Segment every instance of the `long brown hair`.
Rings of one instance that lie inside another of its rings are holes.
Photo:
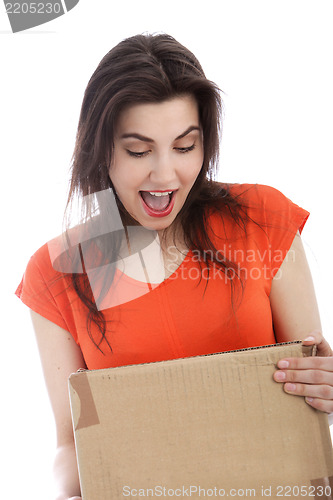
[[[109,177],[109,171],[114,147],[112,141],[119,116],[124,108],[134,104],[159,102],[189,94],[194,97],[198,105],[201,126],[203,131],[204,157],[202,168],[177,218],[182,228],[186,245],[207,256],[207,250],[214,250],[209,254],[213,256],[216,249],[207,232],[207,214],[210,209],[218,210],[223,214],[231,215],[237,224],[245,227],[246,213],[244,208],[228,191],[227,187],[214,182],[217,166],[221,128],[222,107],[221,93],[217,86],[206,77],[198,60],[190,51],[169,35],[160,34],[156,35],[138,35],[124,40],[106,54],[89,80],[84,96],[79,121],[73,160],[68,206],[75,196],[83,197],[113,187]],[[106,326],[103,314],[97,308],[91,293],[88,280],[73,274],[71,278],[76,292],[87,307],[87,324],[89,333],[92,320],[96,323],[101,333],[100,341],[96,345],[101,351],[100,344],[104,340],[108,343],[105,336]],[[235,268],[234,264],[226,259],[219,258],[218,265],[226,272],[230,267]],[[128,214],[118,199],[119,210],[125,221]],[[204,263],[209,268],[209,262]]]

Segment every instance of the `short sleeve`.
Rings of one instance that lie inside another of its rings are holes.
[[[272,253],[271,257],[272,263],[272,277],[274,277],[285,258],[293,242],[298,231],[301,234],[310,214],[308,211],[294,203],[280,192],[276,189],[266,186],[261,186],[263,204],[266,220],[266,224],[269,243]]]
[[[301,235],[305,224],[309,216],[309,212],[293,202],[277,189],[269,186],[259,185],[254,185],[255,192],[251,194],[254,217],[261,229],[256,234],[264,233],[267,240],[263,243],[271,268],[271,277],[273,278],[277,273],[289,250],[298,231]],[[260,242],[260,235],[258,237]]]
[[[52,267],[50,260],[47,243],[37,251],[30,259],[22,279],[15,293],[22,301],[26,305],[34,311],[64,329],[71,332],[74,337],[72,319],[66,291],[66,283],[62,274],[55,271]]]
[[[260,276],[264,276],[269,287],[290,249],[297,232],[301,233],[309,216],[309,212],[296,204],[278,190],[269,186],[257,184],[231,184],[229,188],[230,192],[238,201],[246,213],[246,230],[244,236],[244,250],[241,265],[255,267]],[[235,234],[239,234],[238,228]],[[240,233],[243,234],[243,228]]]

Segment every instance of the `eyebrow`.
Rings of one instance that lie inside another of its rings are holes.
[[[147,137],[140,134],[134,133],[126,133],[128,134],[123,134],[120,139],[134,138],[139,140],[145,142],[153,143],[155,141],[152,139]],[[177,140],[182,139],[194,130],[196,130],[200,131],[200,127],[196,126],[191,126],[187,129],[174,140]]]

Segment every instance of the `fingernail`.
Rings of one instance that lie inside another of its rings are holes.
[[[306,396],[305,401],[309,403],[313,402],[313,398],[309,397],[307,397]]]
[[[286,376],[287,375],[283,372],[278,371],[278,372],[275,373],[275,379],[279,381],[281,381],[285,380]]]
[[[315,341],[315,338],[312,336],[310,336],[306,338],[302,341]]]
[[[280,360],[278,363],[278,367],[281,368],[288,368],[289,366],[289,362],[285,360]]]
[[[289,392],[294,392],[296,389],[296,385],[291,383],[287,383],[286,385],[285,383],[285,390]]]

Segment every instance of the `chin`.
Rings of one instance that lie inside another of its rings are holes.
[[[142,224],[141,225],[147,229],[157,231],[161,231],[166,229],[171,226],[174,221],[174,219],[172,219],[172,220],[168,222],[166,221],[161,221],[155,222],[157,221],[146,222],[142,222]]]

